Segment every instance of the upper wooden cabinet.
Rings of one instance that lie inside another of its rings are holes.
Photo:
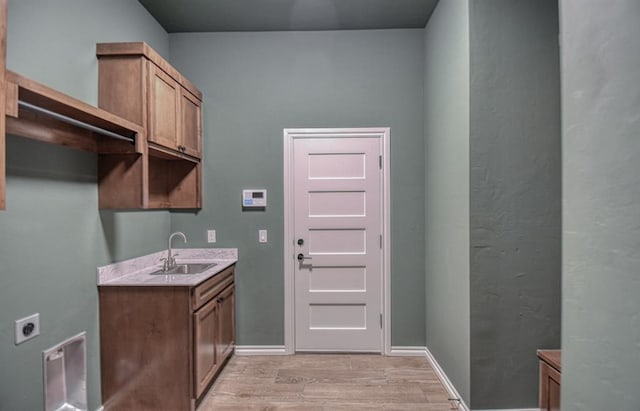
[[[134,43],[103,43],[97,45],[97,54],[99,61],[99,106],[145,127],[150,149],[178,156],[187,156],[199,159],[201,155],[202,126],[201,107],[202,95],[200,91],[144,42]]]
[[[101,198],[100,208],[165,208],[172,209],[201,207],[202,118],[201,111],[202,93],[156,52],[143,42],[130,43],[103,43],[97,45],[97,55],[99,62],[98,106],[141,126],[146,134],[145,150],[141,159],[128,156],[101,158],[99,166],[99,178]],[[144,185],[137,184],[141,179]]]

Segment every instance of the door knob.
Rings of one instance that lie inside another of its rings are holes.
[[[297,260],[302,262],[303,260],[308,259],[312,259],[312,257],[307,257],[303,255],[305,254],[299,253],[297,256]]]
[[[300,237],[297,241],[297,243],[300,247],[301,246],[304,244],[304,240],[301,238]]]

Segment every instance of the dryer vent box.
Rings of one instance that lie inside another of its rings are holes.
[[[87,388],[86,383],[87,379],[86,364],[86,333],[83,332],[43,352],[44,383],[45,389],[45,411],[87,411]]]

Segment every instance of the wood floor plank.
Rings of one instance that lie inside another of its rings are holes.
[[[393,384],[416,383],[428,383],[435,382],[440,383],[440,382],[436,374],[433,370],[426,368],[390,368],[384,370],[385,375],[388,383]]]
[[[423,369],[427,366],[425,358],[415,357],[395,357],[373,356],[351,356],[351,367],[354,369],[391,369],[395,368],[410,369]]]
[[[320,399],[327,401],[356,401],[366,403],[379,403],[383,402],[406,403],[410,403],[427,402],[427,397],[421,388],[416,385],[385,385],[331,384],[320,383],[316,384],[309,384],[304,387],[303,394],[303,398],[315,400]]]
[[[340,369],[305,369],[292,368],[290,369],[280,369],[275,380],[276,383],[303,384],[326,383],[337,384],[354,383],[367,384],[371,385],[376,384],[386,384],[387,380],[383,370],[362,370]]]
[[[226,381],[224,380],[214,386],[215,392],[239,399],[254,398],[287,401],[298,400],[302,399],[302,395],[304,388],[304,384],[277,384],[273,383],[257,384],[238,381]]]
[[[350,361],[350,357],[346,355],[314,354],[296,354],[281,362],[279,366],[280,369],[289,369],[293,368],[300,369],[335,369],[333,370],[347,369],[351,369]]]

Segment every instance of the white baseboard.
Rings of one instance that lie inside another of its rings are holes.
[[[388,355],[391,356],[399,356],[420,357],[426,357],[426,348],[418,346],[392,346],[390,351]]]
[[[540,408],[530,408],[522,409],[518,408],[520,409],[500,409],[482,410],[471,410],[474,411],[540,411]]]
[[[482,410],[471,410],[474,411],[540,411],[540,408],[530,408],[522,409],[518,408],[520,409],[500,409]]]
[[[246,345],[242,346],[235,346],[235,354],[241,356],[247,356],[270,355],[288,355],[284,345]]]
[[[102,406],[95,411],[104,411],[104,406]]]
[[[414,356],[426,358],[446,390],[450,398],[456,399],[457,407],[458,405],[457,411],[470,411],[470,408],[466,404],[454,386],[436,360],[430,352],[427,347],[413,346],[392,346],[389,356]]]

